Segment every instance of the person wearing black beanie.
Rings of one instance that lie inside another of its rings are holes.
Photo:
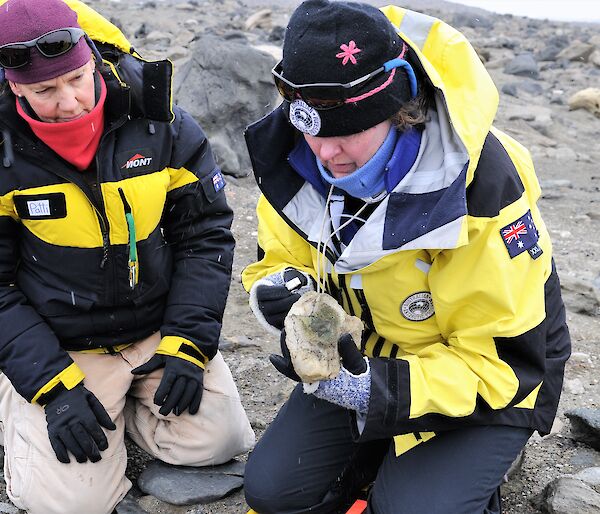
[[[500,483],[533,432],[549,433],[556,414],[570,342],[549,235],[536,204],[539,192],[530,154],[514,140],[492,126],[498,103],[498,92],[473,48],[461,33],[436,18],[390,5],[380,10],[365,4],[342,1],[306,0],[292,13],[285,36],[282,59],[271,71],[283,103],[247,129],[246,139],[261,197],[258,203],[258,260],[244,269],[242,279],[258,322],[280,339],[281,354],[270,355],[271,364],[285,377],[302,382],[297,352],[287,344],[295,325],[286,315],[302,295],[331,295],[347,313],[360,319],[364,327],[361,338],[343,334],[337,343],[340,371],[297,386],[249,457],[245,474],[245,498],[255,514],[345,513],[394,514],[497,514],[501,512]],[[317,319],[308,323],[320,344],[332,328],[323,322],[324,312],[316,302]]]

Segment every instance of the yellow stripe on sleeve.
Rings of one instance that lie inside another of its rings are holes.
[[[48,382],[36,393],[31,402],[32,403],[36,403],[40,396],[50,391],[60,383],[62,383],[68,390],[72,389],[83,380],[85,376],[82,370],[74,363],[72,364],[59,373]]]
[[[190,362],[203,369],[205,368],[205,365],[209,360],[201,350],[192,342],[180,336],[164,336],[155,353],[158,354],[174,356]],[[199,353],[202,358],[202,361],[182,351],[182,346],[186,346],[190,347],[195,351]]]

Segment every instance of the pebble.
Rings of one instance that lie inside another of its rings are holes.
[[[578,377],[574,379],[565,379],[563,387],[566,392],[572,394],[582,394],[585,392],[585,388],[582,382]]]

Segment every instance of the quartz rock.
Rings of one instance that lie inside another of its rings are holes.
[[[340,371],[340,359],[337,347],[337,343],[341,335],[349,332],[356,343],[360,343],[363,326],[362,322],[359,318],[348,315],[332,297],[324,293],[319,293],[312,291],[303,295],[291,308],[285,320],[286,342],[295,371],[305,383],[334,378]]]

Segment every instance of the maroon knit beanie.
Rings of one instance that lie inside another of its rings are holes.
[[[48,32],[58,29],[70,27],[80,28],[77,19],[77,14],[63,0],[9,0],[4,4],[0,6],[0,46],[23,41],[30,41]],[[5,69],[5,78],[16,83],[28,84],[54,78],[83,66],[91,59],[91,51],[85,39],[81,38],[73,48],[61,56],[50,58],[45,57],[35,48],[30,48],[30,62],[24,66],[14,69]]]

